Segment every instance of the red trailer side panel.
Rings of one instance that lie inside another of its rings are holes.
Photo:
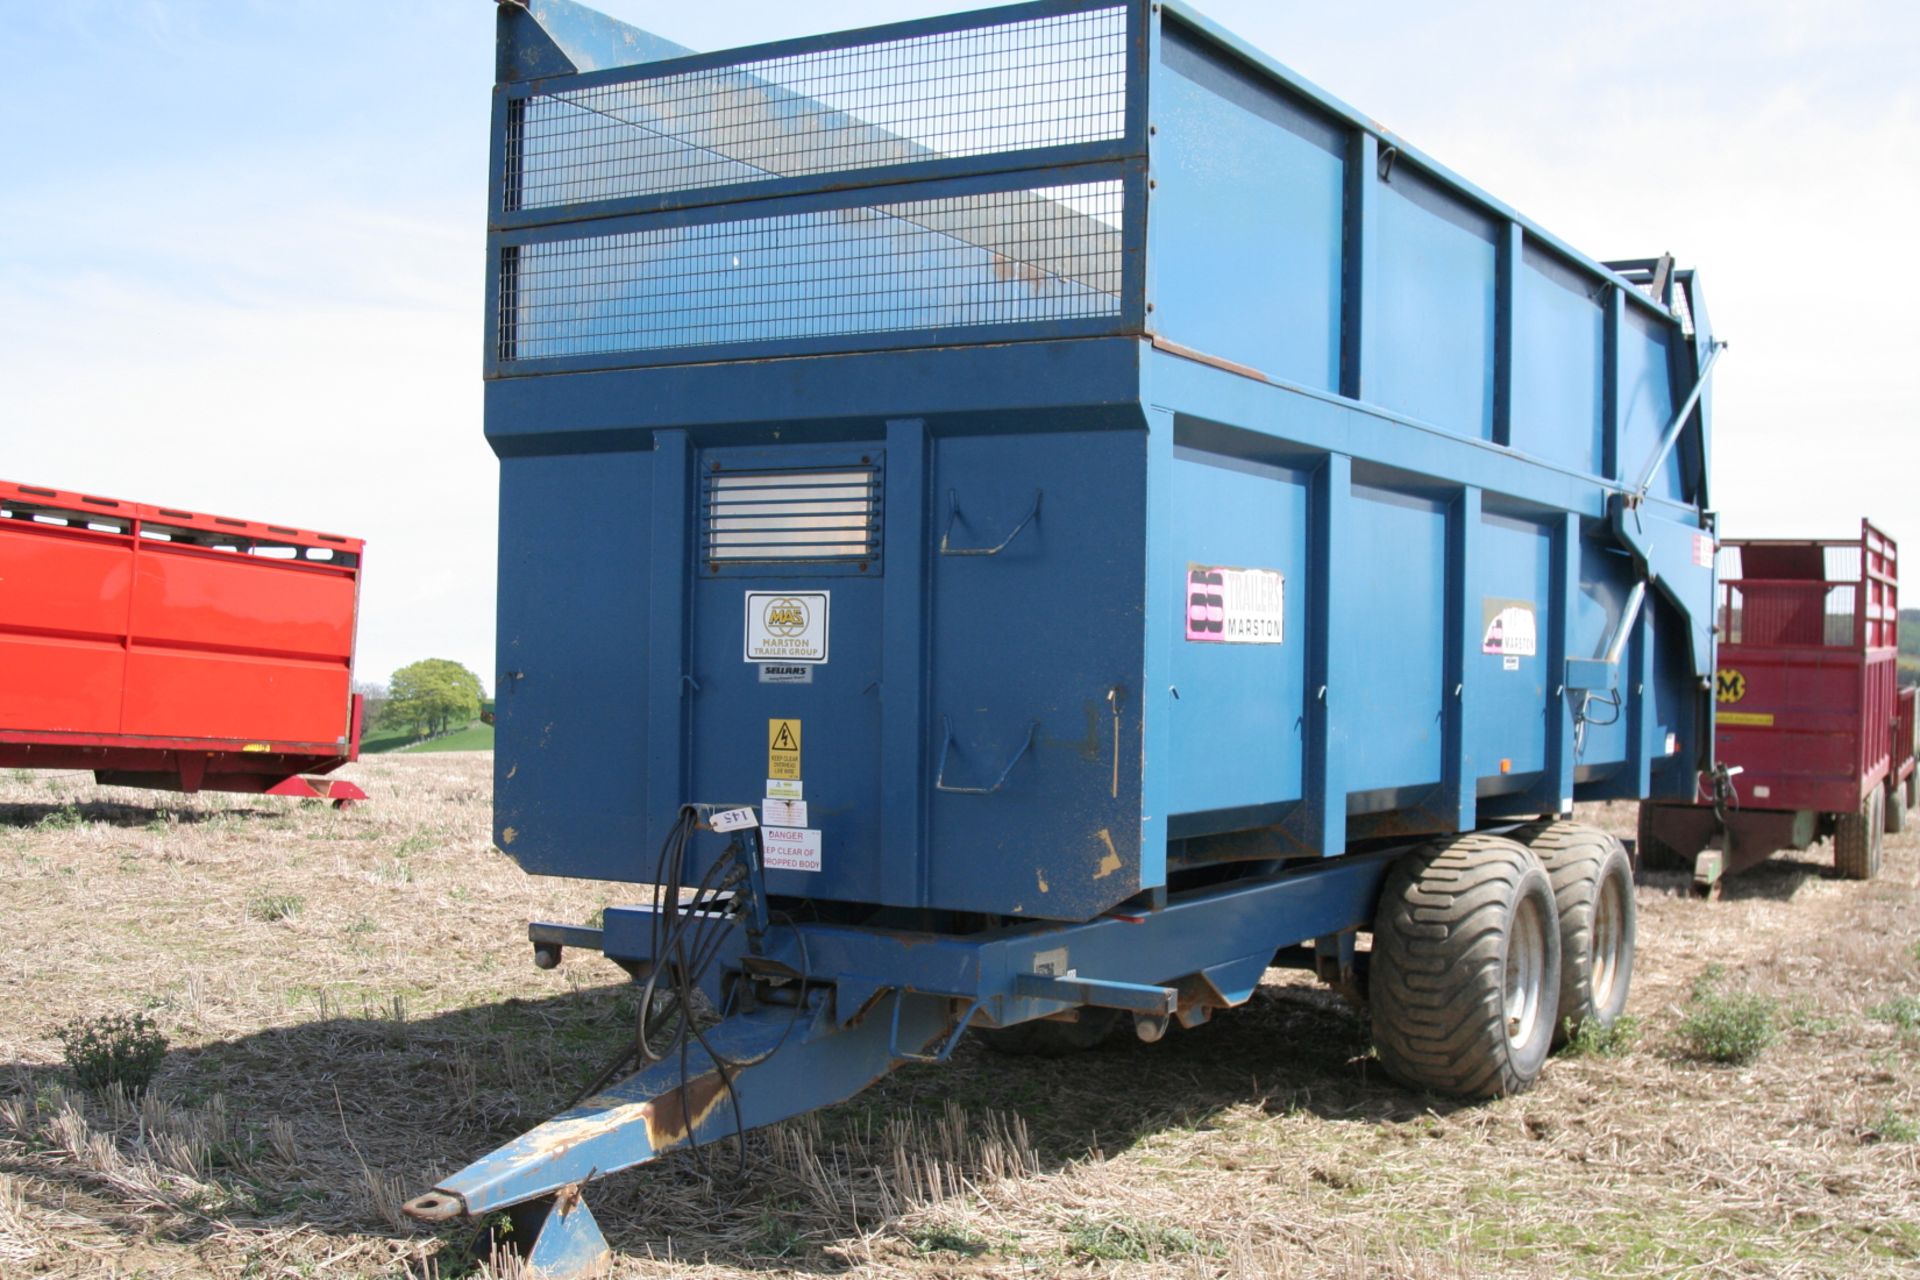
[[[361,543],[354,539],[0,481],[0,738],[22,748],[34,744],[142,749],[202,742],[209,751],[263,752],[337,762],[351,753],[351,678]]]
[[[131,735],[255,738],[265,741],[339,744],[345,742],[356,584],[351,573],[327,567],[167,547],[140,546],[134,594],[133,621],[121,731]]]
[[[1894,724],[1897,713],[1897,600],[1895,543],[1864,520],[1859,541],[1729,540],[1723,547],[1722,611],[1717,680],[1716,753],[1719,762],[1742,769],[1734,785],[1741,804],[1757,809],[1850,813],[1887,777],[1894,761]]]

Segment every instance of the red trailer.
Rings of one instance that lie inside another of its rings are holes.
[[[330,799],[340,806],[366,797],[352,782],[302,777],[329,772],[358,757],[361,705],[351,686],[362,543],[359,539],[0,481],[0,767],[92,770],[100,783],[194,792],[208,790]]]
[[[1914,796],[1914,698],[1897,687],[1898,619],[1896,543],[1864,519],[1857,540],[1728,540],[1720,554],[1715,775],[1702,777],[1693,805],[1649,802],[1640,807],[1639,848],[1642,865],[1692,866],[1701,888],[1787,848],[1805,849],[1821,837],[1832,837],[1837,870],[1847,878],[1868,879],[1879,872],[1883,831],[1901,831]]]

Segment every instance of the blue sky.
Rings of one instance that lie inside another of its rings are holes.
[[[0,476],[349,533],[369,538],[359,670],[372,679],[428,653],[466,661],[491,684],[495,465],[479,434],[487,106],[492,72],[492,3],[465,0],[347,6],[310,0],[2,0],[14,117],[0,148]],[[1913,231],[1920,191],[1920,7],[1897,3],[1614,3],[1571,5],[1379,3],[1362,6],[1210,0],[1202,10],[1598,258],[1672,252],[1701,271],[1718,331],[1735,343],[1718,376],[1716,497],[1730,534],[1846,534],[1867,513],[1920,547],[1912,480],[1920,463],[1920,254]],[[972,7],[919,0],[713,1],[696,6],[605,0],[608,13],[704,50]]]

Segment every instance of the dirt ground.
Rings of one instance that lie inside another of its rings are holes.
[[[1127,1038],[1066,1061],[997,1058],[968,1042],[947,1066],[909,1067],[853,1102],[751,1138],[744,1176],[730,1147],[617,1176],[591,1193],[624,1275],[724,1277],[1257,1276],[1920,1276],[1920,839],[1890,839],[1883,879],[1866,885],[1835,880],[1825,846],[1737,879],[1719,901],[1696,901],[1676,875],[1642,883],[1633,1033],[1609,1052],[1559,1056],[1528,1095],[1465,1108],[1397,1089],[1369,1058],[1364,1023],[1330,994],[1276,970],[1251,1005],[1151,1046]],[[373,760],[353,770],[374,799],[346,813],[285,802],[96,789],[85,776],[0,775],[0,876],[8,912],[0,965],[0,1277],[450,1277],[458,1238],[406,1222],[397,1203],[543,1117],[591,1076],[625,1036],[631,998],[607,961],[572,954],[558,971],[534,970],[523,932],[528,918],[584,920],[632,888],[529,878],[487,844],[490,757],[453,754]],[[145,1010],[172,1042],[150,1093],[138,1102],[80,1091],[65,1070],[55,1028],[70,1018]],[[1714,1066],[1681,1055],[1676,1034],[1696,984],[1717,964],[1719,992],[1767,999],[1777,1038],[1748,1066]],[[1633,810],[1616,805],[1587,815],[1629,835]]]

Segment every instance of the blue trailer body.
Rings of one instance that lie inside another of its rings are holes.
[[[1278,948],[1316,941],[1337,960],[1369,924],[1391,845],[1569,810],[1576,799],[1689,796],[1711,748],[1712,576],[1707,373],[1716,351],[1697,281],[1668,260],[1599,264],[1178,3],[1037,3],[713,54],[692,54],[560,0],[502,6],[489,233],[486,436],[502,462],[496,842],[532,873],[648,883],[684,805],[757,806],[776,790],[802,798],[815,845],[760,861],[743,893],[788,912],[788,925],[727,944],[709,979],[719,1000],[748,959],[805,970],[805,1044],[892,1009],[916,1028],[886,1059],[940,1051],[968,1022],[1002,1026],[1091,1002],[1154,1016],[1243,1001]],[[646,973],[657,905],[609,911],[604,931],[535,930],[541,946],[588,943]],[[647,1155],[501,1180],[501,1168],[443,1185],[446,1203],[498,1205]],[[688,884],[722,857],[723,836],[688,845]],[[589,1101],[591,1128],[653,1088],[643,1082],[626,1099]]]

